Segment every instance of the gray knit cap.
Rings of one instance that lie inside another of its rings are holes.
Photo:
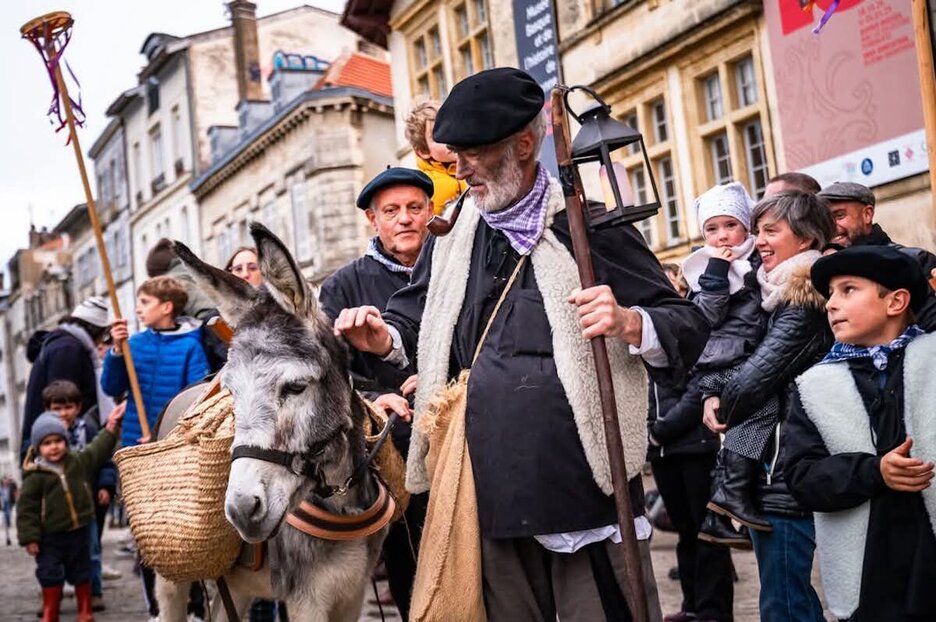
[[[58,435],[67,440],[67,431],[64,424],[56,413],[50,411],[46,411],[39,416],[33,424],[30,438],[32,446],[37,450],[43,439],[50,435]]]

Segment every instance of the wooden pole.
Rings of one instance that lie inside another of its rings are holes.
[[[911,6],[915,37],[915,44],[922,99],[932,200],[933,216],[933,223],[936,227],[936,71],[934,67],[931,26],[927,0],[912,0]]]
[[[56,63],[54,70],[55,79],[58,85],[72,144],[76,158],[85,195],[88,211],[98,250],[112,308],[116,319],[122,319],[119,303],[104,239],[81,150],[72,108],[66,85],[61,72],[60,63]],[[151,433],[128,341],[125,339],[121,347],[128,374],[132,395],[136,404],[143,437],[149,439]]]
[[[598,380],[600,399],[615,502],[624,551],[625,572],[627,576],[626,597],[634,622],[648,622],[648,608],[645,587],[629,492],[629,480],[627,474],[607,346],[603,335],[592,339],[591,344]],[[564,192],[574,255],[583,289],[596,286],[584,214],[584,195],[580,178],[571,160],[569,126],[562,90],[557,88],[552,90],[552,124],[560,178]]]

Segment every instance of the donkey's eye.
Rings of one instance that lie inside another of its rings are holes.
[[[283,398],[285,398],[294,395],[299,395],[309,386],[305,383],[299,382],[290,382],[283,385],[281,389],[281,394]]]

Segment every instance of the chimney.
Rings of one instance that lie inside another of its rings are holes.
[[[230,12],[234,33],[234,46],[236,71],[238,86],[239,101],[255,101],[263,99],[256,17],[256,4],[245,0],[233,0],[227,4]]]

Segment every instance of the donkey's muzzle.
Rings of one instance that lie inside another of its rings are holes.
[[[261,529],[268,514],[268,509],[264,500],[259,496],[252,494],[235,491],[227,495],[225,506],[226,515],[231,523],[245,536],[249,536]]]

